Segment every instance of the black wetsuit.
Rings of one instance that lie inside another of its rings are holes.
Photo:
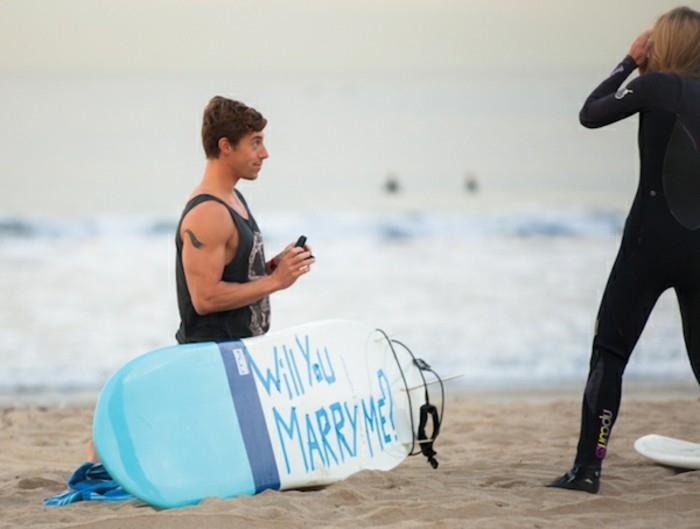
[[[216,201],[226,207],[237,230],[239,242],[234,257],[223,269],[222,280],[230,282],[243,283],[265,276],[265,259],[262,238],[258,226],[241,194],[236,192],[248,211],[248,219],[244,218],[222,200],[212,195],[204,194],[196,196],[189,201],[184,209],[176,232],[176,277],[178,304],[181,320],[175,339],[180,343],[186,343],[208,341],[226,341],[254,336],[266,333],[269,329],[270,313],[269,299],[266,297],[250,305],[236,309],[201,315],[195,311],[187,284],[182,261],[183,240],[180,235],[182,220],[190,210],[205,201]]]
[[[674,287],[679,303],[685,341],[693,372],[700,383],[700,228],[700,91],[700,80],[677,75],[654,72],[644,73],[620,90],[622,83],[637,66],[629,55],[587,99],[580,113],[580,123],[589,128],[601,127],[639,113],[639,132],[638,137],[641,165],[639,187],[625,225],[621,246],[608,280],[599,310],[588,379],[583,399],[581,431],[575,464],[587,469],[599,469],[606,452],[620,403],[623,371],[656,301],[665,290]]]

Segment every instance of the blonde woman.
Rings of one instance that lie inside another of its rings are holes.
[[[651,30],[643,33],[634,41],[627,56],[587,99],[580,113],[580,123],[589,128],[598,128],[639,113],[639,145],[641,168],[639,186],[625,226],[620,249],[609,277],[599,309],[588,378],[583,400],[580,437],[573,469],[547,486],[598,493],[601,465],[607,451],[613,426],[619,409],[623,371],[656,301],[665,290],[674,287],[679,303],[686,346],[694,374],[700,383],[700,151],[700,12],[682,6],[662,15]],[[641,75],[622,88],[622,83],[638,67]]]

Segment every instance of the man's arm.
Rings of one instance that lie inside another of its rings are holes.
[[[295,282],[297,278],[309,271],[309,266],[313,261],[308,252],[301,248],[293,249],[286,253],[272,274],[256,280],[244,283],[237,283],[222,281],[223,270],[227,263],[227,243],[235,255],[238,239],[237,230],[228,212],[223,205],[212,201],[203,203],[192,209],[182,222],[180,235],[183,241],[182,259],[187,285],[195,311],[201,315],[234,309],[249,305],[274,292],[286,288]]]

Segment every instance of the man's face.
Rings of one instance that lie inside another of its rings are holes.
[[[242,137],[236,145],[232,146],[228,155],[234,173],[240,178],[248,180],[253,180],[257,178],[258,174],[261,169],[263,160],[270,156],[263,143],[264,135],[262,132],[251,132]]]

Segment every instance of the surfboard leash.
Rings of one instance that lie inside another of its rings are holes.
[[[389,337],[386,332],[378,328],[376,330],[381,333],[389,346],[391,350],[403,381],[409,407],[409,416],[411,425],[412,439],[412,445],[408,455],[417,455],[414,453],[415,447],[416,431],[413,416],[413,411],[412,400],[410,394],[410,390],[407,381],[391,339]]]
[[[435,457],[438,453],[434,450],[433,445],[439,435],[441,424],[444,419],[444,384],[441,378],[425,360],[416,357],[407,345],[398,340],[392,339],[391,341],[405,349],[411,356],[414,364],[419,370],[423,383],[425,394],[425,402],[421,407],[419,411],[418,442],[420,446],[420,451],[426,458],[433,469],[438,469],[439,463]],[[428,384],[425,378],[424,372],[431,372],[440,385],[441,391],[441,408],[439,413],[434,405],[430,403]],[[426,433],[426,428],[429,417],[432,421],[432,433],[429,439]]]
[[[392,339],[381,329],[377,329],[385,338],[393,354],[404,384],[408,401],[412,435],[412,444],[409,456],[423,454],[433,469],[438,469],[439,463],[435,457],[438,453],[434,450],[433,445],[439,434],[444,414],[444,385],[442,380],[429,364],[422,359],[416,357],[410,349],[405,344],[398,340]],[[407,380],[393,344],[398,345],[405,349],[412,358],[412,362],[418,369],[423,383],[425,398],[425,402],[419,410],[419,421],[418,430],[416,431],[413,415],[413,405]],[[430,371],[440,384],[441,392],[441,409],[439,414],[435,405],[430,403],[428,385],[423,371]],[[429,439],[425,431],[427,426],[428,418],[432,419],[433,429],[432,434]],[[416,439],[420,447],[419,451],[415,451]]]

